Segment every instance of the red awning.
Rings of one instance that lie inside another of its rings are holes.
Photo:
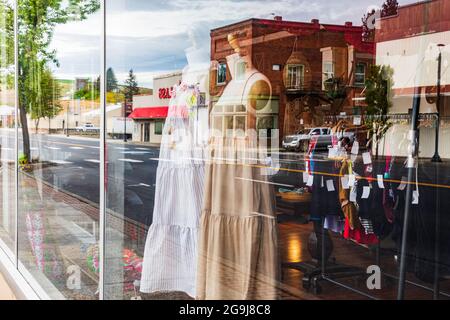
[[[168,113],[168,106],[160,106],[156,107],[151,107],[135,108],[132,113],[128,116],[128,118],[137,119],[147,119],[162,118],[166,118]]]

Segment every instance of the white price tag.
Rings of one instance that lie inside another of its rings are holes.
[[[334,185],[333,180],[327,180],[326,182],[327,190],[330,192],[335,191],[335,189]]]
[[[358,154],[359,150],[359,145],[358,141],[354,141],[352,146],[351,153],[351,154],[356,155]]]
[[[306,170],[304,173],[303,171],[303,181],[305,184],[308,180],[309,174]]]
[[[378,186],[380,189],[384,189],[383,177],[384,176],[380,174],[378,175],[377,176],[377,180]]]
[[[347,175],[345,175],[341,177],[342,188],[345,189],[349,189],[349,176]]]
[[[418,190],[414,190],[412,194],[413,198],[412,200],[412,204],[418,204],[419,202],[419,194]]]
[[[363,188],[363,192],[361,198],[364,199],[368,199],[370,194],[370,187],[368,186],[364,186]]]
[[[352,187],[350,192],[349,199],[352,202],[356,202],[357,197],[356,188]]]
[[[353,174],[349,174],[348,177],[348,185],[349,187],[353,187],[355,185],[356,179],[355,175]]]
[[[308,178],[306,185],[310,187],[313,185],[314,177],[313,175],[309,175]]]
[[[362,154],[363,158],[363,163],[366,164],[371,164],[372,162],[370,152],[366,152]]]

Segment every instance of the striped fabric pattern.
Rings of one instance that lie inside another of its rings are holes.
[[[197,251],[198,229],[202,206],[205,169],[204,163],[192,138],[195,117],[179,118],[175,109],[168,113],[174,115],[167,118],[164,127],[158,167],[156,175],[156,181],[155,200],[153,214],[153,222],[148,231],[144,253],[143,268],[140,287],[140,291],[146,293],[161,291],[182,291],[194,297],[196,289]],[[185,101],[189,91],[177,92],[177,99],[172,100],[168,110],[181,107],[177,101]]]

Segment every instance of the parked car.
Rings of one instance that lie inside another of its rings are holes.
[[[95,132],[100,131],[100,128],[95,126],[91,123],[85,123],[84,125],[80,126],[79,126],[75,128],[77,132]]]
[[[312,137],[316,137],[317,139],[316,147],[323,147],[325,150],[327,147],[332,145],[331,140],[331,128],[325,127],[317,127],[315,128],[302,130],[293,135],[288,135],[283,138],[282,143],[282,147],[287,150],[291,150],[300,151],[304,152],[307,151]]]

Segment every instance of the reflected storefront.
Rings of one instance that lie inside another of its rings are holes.
[[[0,264],[10,263],[38,298],[84,300],[187,299],[210,300],[374,299],[448,299],[450,295],[449,212],[450,170],[448,136],[448,60],[449,30],[441,30],[450,19],[446,0],[399,1],[400,7],[375,11],[376,27],[360,26],[361,17],[345,16],[346,21],[322,20],[282,4],[279,15],[272,14],[275,5],[267,2],[199,1],[188,5],[185,1],[95,0],[40,2],[25,0],[0,0]],[[427,35],[392,33],[393,21],[409,15],[410,10],[430,15],[419,23],[428,31]],[[431,162],[436,132],[442,134],[439,151],[443,162]],[[296,151],[282,149],[282,140],[303,146]],[[440,52],[439,91],[435,84],[437,67],[433,59]],[[365,15],[371,3],[363,1],[360,12]],[[345,10],[339,4],[329,10]]]

